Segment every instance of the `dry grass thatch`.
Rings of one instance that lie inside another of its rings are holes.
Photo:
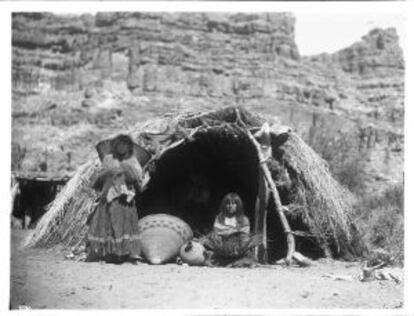
[[[34,230],[28,237],[25,242],[25,246],[46,246],[55,245],[63,241],[68,245],[76,245],[81,242],[86,232],[86,220],[93,209],[95,201],[96,195],[89,184],[94,173],[99,167],[99,163],[97,159],[82,165],[75,175],[58,195],[45,214],[41,219]]]
[[[290,177],[292,185],[289,203],[297,206],[296,211],[288,214],[288,218],[300,218],[307,228],[309,234],[315,238],[322,249],[333,252],[334,256],[344,256],[348,254],[359,254],[361,247],[360,241],[356,240],[357,230],[351,220],[353,199],[351,194],[331,177],[327,164],[319,156],[294,133],[290,131],[286,140],[281,144],[272,143],[273,159],[286,170]],[[93,208],[95,194],[89,186],[89,182],[99,167],[99,161],[97,158],[80,167],[76,174],[59,194],[49,210],[41,220],[32,234],[26,241],[26,245],[33,246],[49,246],[60,244],[67,246],[75,246],[82,242],[87,230],[86,221]],[[225,129],[229,132],[234,131],[240,135],[240,127],[236,126],[237,116],[234,108],[227,108],[222,110],[207,113],[191,114],[184,114],[169,120],[156,120],[135,128],[130,134],[143,146],[153,153],[153,157],[147,167],[154,163],[167,152],[184,145],[198,135],[208,136],[205,131]],[[240,117],[251,131],[259,128],[265,121],[262,117],[253,115],[243,109],[239,109]],[[278,136],[272,134],[273,139]]]
[[[282,163],[288,170],[295,183],[294,203],[301,206],[295,216],[300,216],[303,221],[309,228],[309,232],[315,236],[320,244],[327,245],[334,243],[335,247],[334,251],[339,254],[350,252],[359,253],[359,249],[351,250],[350,244],[358,242],[354,240],[358,233],[351,219],[352,217],[354,198],[351,193],[337,182],[331,175],[327,163],[314,152],[300,137],[293,133],[291,133],[287,141],[277,149],[282,155]],[[325,246],[324,250],[329,251]]]

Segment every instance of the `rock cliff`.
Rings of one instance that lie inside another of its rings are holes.
[[[149,117],[169,112],[210,109],[235,104],[273,116],[278,123],[292,126],[310,143],[319,141],[315,135],[320,134],[353,138],[355,142],[354,149],[363,153],[368,180],[384,184],[402,179],[404,97],[404,61],[395,29],[374,29],[358,42],[333,54],[325,54],[314,56],[300,56],[295,40],[295,17],[289,13],[240,14],[208,13],[154,13],[122,12],[76,16],[61,16],[45,13],[15,13],[12,20],[13,76],[13,143],[26,148],[21,170],[37,173],[41,161],[48,161],[48,172],[55,173],[69,172],[90,155],[95,142],[111,132],[118,131]],[[85,151],[85,143],[91,148]]]

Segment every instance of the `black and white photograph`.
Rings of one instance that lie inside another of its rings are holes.
[[[9,139],[1,142],[11,160],[5,165],[3,210],[4,264],[8,270],[3,290],[8,304],[1,309],[13,314],[33,310],[110,310],[211,312],[212,316],[236,310],[243,314],[282,310],[329,310],[394,311],[396,315],[408,315],[406,268],[407,229],[404,210],[405,175],[405,134],[407,13],[403,2],[356,5],[352,2],[322,7],[320,3],[285,5],[241,5],[189,6],[162,10],[154,4],[109,6],[102,2],[71,6],[51,2],[51,6],[7,6],[9,34],[0,40],[10,59],[2,61],[10,92],[4,89],[10,111],[2,115],[9,125]]]

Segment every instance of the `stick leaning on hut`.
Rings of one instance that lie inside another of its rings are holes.
[[[260,166],[261,173],[265,179],[274,199],[275,209],[281,221],[287,242],[287,253],[284,259],[289,266],[292,262],[293,257],[299,264],[304,266],[309,265],[310,261],[298,252],[295,253],[295,240],[290,226],[284,212],[285,207],[283,206],[276,186],[273,180],[266,162],[271,157],[270,138],[270,132],[268,124],[266,122],[263,127],[256,135],[256,137],[264,136],[267,141],[260,143],[252,134],[242,120],[238,109],[236,109],[237,117],[237,122],[245,131],[245,132],[254,145],[256,149]],[[264,236],[263,245],[268,245]],[[260,209],[259,212],[266,212],[266,209]],[[261,216],[265,222],[266,216]],[[261,224],[265,227],[265,223]]]
[[[335,181],[330,174],[326,163],[292,131],[279,136],[274,129],[269,129],[270,147],[270,156],[265,157],[254,134],[262,128],[266,121],[262,116],[254,115],[243,109],[229,107],[221,110],[204,113],[187,113],[170,120],[156,120],[137,126],[129,133],[136,142],[151,153],[152,157],[145,167],[149,174],[147,189],[143,192],[144,210],[140,217],[163,210],[167,211],[178,205],[184,205],[182,200],[171,200],[171,196],[178,199],[175,189],[186,190],[185,186],[177,179],[187,179],[181,170],[187,170],[190,165],[209,180],[210,185],[209,189],[219,195],[221,191],[228,190],[222,183],[231,181],[234,172],[239,178],[228,184],[244,193],[246,204],[251,210],[247,215],[254,224],[255,233],[263,233],[264,247],[261,257],[262,261],[279,259],[284,256],[288,263],[296,256],[301,257],[298,251],[306,253],[309,249],[296,249],[294,236],[304,236],[323,254],[335,257],[350,257],[360,255],[363,248],[362,242],[358,237],[358,231],[351,219],[352,211],[352,195]],[[93,191],[89,188],[90,182],[99,165],[98,159],[94,158],[82,166],[57,197],[55,201],[26,242],[27,246],[53,246],[59,244],[72,247],[83,243],[86,231],[86,219],[91,211],[95,197]],[[213,208],[205,213],[192,209],[184,209],[179,215],[195,225],[194,229],[201,229],[216,215]],[[285,186],[278,181],[279,171],[273,168],[274,164],[288,176],[290,184]],[[211,160],[214,160],[217,168],[229,174],[224,178],[217,172],[212,172]],[[269,200],[269,194],[261,192],[260,185],[271,192],[273,199]],[[285,212],[282,203],[294,211]],[[165,201],[164,205],[158,206],[154,201]],[[273,208],[276,212],[267,213],[267,208]],[[196,159],[202,159],[196,164],[191,163]],[[211,206],[216,201],[211,198]],[[271,256],[266,257],[266,249]],[[280,187],[284,193],[279,195]]]

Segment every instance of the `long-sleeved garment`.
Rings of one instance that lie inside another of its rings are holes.
[[[124,160],[115,167],[104,169],[97,177],[93,184],[94,189],[99,192],[99,199],[95,209],[88,221],[89,226],[88,235],[88,247],[90,252],[99,257],[105,257],[109,255],[114,255],[119,257],[128,256],[135,258],[139,257],[140,252],[138,238],[138,215],[135,200],[135,194],[140,192],[142,172],[138,162]]]
[[[214,231],[217,235],[224,236],[228,236],[234,233],[239,232],[243,232],[247,234],[249,234],[250,230],[250,225],[249,221],[247,217],[243,215],[243,217],[239,220],[235,217],[224,217],[224,221],[220,221],[220,216],[217,216],[214,223]]]

